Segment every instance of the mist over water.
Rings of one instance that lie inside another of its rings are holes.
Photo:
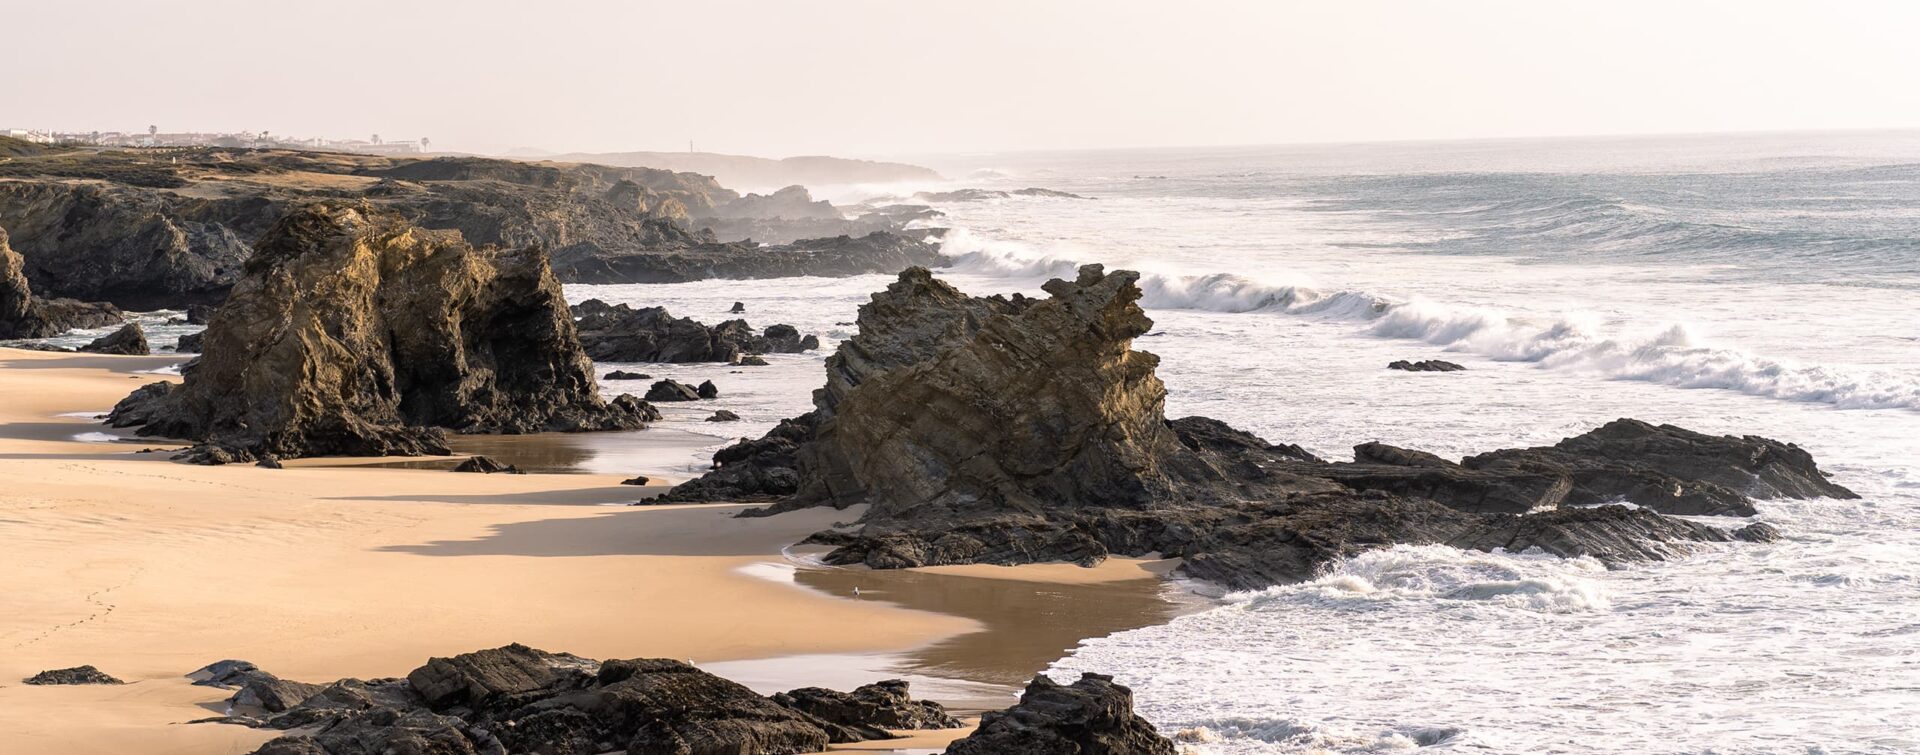
[[[1474,143],[982,156],[936,167],[956,179],[943,186],[847,187],[835,201],[907,196],[924,188],[1054,188],[1095,198],[1024,197],[943,204],[953,265],[939,274],[967,293],[1026,292],[1089,261],[1139,270],[1154,330],[1135,346],[1159,354],[1171,417],[1201,413],[1334,459],[1376,439],[1456,457],[1502,447],[1550,443],[1622,416],[1800,443],[1863,501],[1761,501],[1759,517],[1786,533],[1782,543],[1712,547],[1686,559],[1611,571],[1591,561],[1403,547],[1363,555],[1308,584],[1228,596],[1213,610],[1086,643],[1055,670],[1111,672],[1135,689],[1143,715],[1201,752],[1381,752],[1424,748],[1474,752],[1912,752],[1920,749],[1920,521],[1920,206],[1920,140],[1909,134]],[[711,320],[738,298],[756,326],[789,321],[833,344],[850,333],[855,308],[890,277],[569,288],[569,296],[632,300]],[[713,375],[729,405],[687,409],[668,420],[696,425],[695,412],[727,407],[747,417],[726,434],[754,435],[807,408],[824,353],[783,358],[760,374]],[[1417,375],[1383,369],[1389,360],[1457,360],[1468,372]]]

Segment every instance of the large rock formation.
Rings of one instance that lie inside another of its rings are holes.
[[[94,340],[80,347],[80,351],[93,353],[146,356],[152,352],[142,326],[136,322],[126,324],[114,332]]]
[[[774,501],[762,515],[811,506],[871,505],[855,529],[818,532],[809,541],[834,547],[828,562],[885,568],[958,563],[1095,562],[1111,554],[1177,556],[1190,575],[1242,589],[1305,579],[1333,560],[1397,543],[1546,551],[1618,562],[1672,557],[1700,542],[1771,539],[1765,524],[1731,531],[1659,513],[1751,513],[1747,498],[1783,495],[1846,495],[1797,447],[1757,438],[1719,438],[1624,421],[1547,449],[1498,452],[1458,463],[1382,444],[1364,444],[1350,463],[1327,463],[1292,445],[1276,445],[1204,417],[1167,421],[1154,355],[1131,350],[1131,340],[1149,329],[1133,273],[1087,266],[1076,281],[1050,280],[1047,300],[965,296],[921,269],[911,270],[859,311],[860,331],[827,360],[827,383],[814,394],[814,411],[715,455],[717,469],[660,497],[668,501]],[[1596,506],[1618,500],[1646,507]]]
[[[816,336],[803,336],[790,325],[776,324],[757,334],[745,320],[728,320],[716,326],[708,326],[690,318],[674,317],[662,307],[632,308],[625,304],[611,305],[594,298],[575,306],[571,310],[579,318],[576,324],[582,345],[589,357],[597,361],[630,362],[737,362],[744,355],[774,353],[797,353],[818,348],[819,342]]]
[[[0,340],[45,338],[55,336],[73,329],[103,327],[123,322],[125,314],[110,304],[81,302],[69,299],[48,300],[33,296],[31,284],[25,274],[25,260],[10,246],[10,238],[5,228],[0,228]]]
[[[213,461],[324,455],[409,455],[447,453],[442,433],[517,433],[638,428],[650,409],[629,396],[605,403],[597,395],[591,362],[581,350],[560,289],[539,249],[477,251],[454,233],[426,231],[362,203],[319,203],[285,218],[268,236],[204,334],[204,355],[186,370],[183,385],[148,385],[118,405],[108,420],[117,426],[141,425],[140,434],[200,441],[197,459]]]
[[[1133,711],[1131,689],[1114,683],[1111,676],[1088,673],[1068,687],[1059,684],[1044,675],[1036,676],[1024,691],[1018,704],[1006,710],[983,714],[978,730],[951,745],[946,755],[1056,755],[1074,753],[1089,755],[1175,755],[1174,744]]]
[[[25,259],[24,273],[43,295],[105,300],[139,310],[218,302],[239,279],[257,244],[281,217],[316,198],[356,199],[396,213],[427,229],[459,231],[475,247],[544,247],[563,281],[612,277],[685,280],[705,278],[894,272],[910,264],[933,264],[938,257],[903,263],[894,242],[835,240],[768,249],[749,243],[724,244],[703,222],[738,223],[741,237],[778,241],[899,229],[903,224],[885,216],[857,222],[835,217],[715,219],[716,212],[741,198],[705,175],[649,169],[452,157],[419,159],[292,151],[207,148],[179,151],[160,163],[135,152],[89,149],[19,156],[0,164],[0,225],[14,230]]]
[[[272,740],[257,751],[262,755],[380,755],[384,753],[597,753],[622,751],[635,755],[683,753],[753,753],[757,755],[791,755],[825,750],[829,744],[897,738],[885,729],[942,728],[955,723],[938,704],[908,699],[904,682],[885,682],[845,695],[824,690],[799,690],[769,699],[745,687],[677,661],[657,659],[599,661],[513,645],[446,658],[434,658],[402,679],[344,680],[308,691],[303,698],[274,712],[242,700],[248,685],[231,700],[236,714],[215,721],[302,732]],[[275,677],[253,670],[244,682],[250,686]]]

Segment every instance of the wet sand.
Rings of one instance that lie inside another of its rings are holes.
[[[178,724],[215,713],[227,691],[189,686],[182,675],[215,659],[244,658],[285,677],[309,681],[401,675],[429,658],[514,642],[594,657],[685,657],[721,674],[733,668],[750,684],[851,686],[894,675],[925,680],[936,698],[971,706],[1005,705],[1010,690],[1082,638],[1163,620],[1172,610],[1152,573],[1117,561],[1097,571],[1057,565],[933,573],[792,569],[781,547],[857,512],[809,511],[762,519],[731,519],[738,506],[617,506],[661,488],[617,484],[648,461],[616,474],[463,475],[429,470],[334,466],[339,460],[298,460],[282,470],[181,465],[133,450],[174,444],[77,442],[74,436],[110,431],[72,413],[101,412],[174,359],[0,351],[0,540],[0,593],[9,596],[0,629],[0,753],[247,752],[271,734],[228,726]],[[134,684],[118,687],[34,688],[10,682],[41,670],[91,663]],[[844,681],[814,675],[820,658],[862,658]],[[676,453],[671,436],[663,433],[653,452]]]

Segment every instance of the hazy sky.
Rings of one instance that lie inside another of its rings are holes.
[[[620,2],[441,0],[212,0],[55,2],[0,0],[0,127],[76,130],[261,130],[300,136],[433,138],[436,148],[487,152],[527,146],[558,150],[699,149],[752,154],[885,154],[1023,149],[1782,129],[1920,127],[1920,2],[1439,2],[1051,2],[823,0]]]

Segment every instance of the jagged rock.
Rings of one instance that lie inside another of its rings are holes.
[[[620,370],[615,370],[608,373],[604,379],[609,380],[645,380],[652,379],[652,376],[647,374]]]
[[[840,726],[876,731],[883,736],[887,730],[917,730],[963,728],[964,724],[938,703],[912,699],[909,694],[909,683],[902,680],[888,680],[858,687],[850,694],[813,686],[772,695],[773,702]],[[869,735],[868,739],[886,737]]]
[[[648,485],[651,481],[649,477],[642,475],[635,475],[637,476],[622,481],[621,484],[626,485],[643,486]]]
[[[802,335],[790,325],[775,325],[756,335],[744,320],[732,320],[710,327],[689,318],[674,317],[663,308],[653,307],[634,309],[626,305],[610,305],[597,299],[587,301],[573,307],[582,344],[589,357],[597,361],[628,362],[733,362],[748,354],[777,353],[796,353],[819,346],[818,338]]]
[[[175,349],[176,353],[202,353],[204,340],[204,332],[185,334],[179,337]]]
[[[744,355],[732,363],[736,366],[768,366],[768,361],[763,357],[756,355]]]
[[[826,200],[815,200],[804,186],[791,185],[764,196],[750,193],[716,208],[712,216],[722,218],[790,219],[816,218],[843,219],[842,213]]]
[[[491,474],[495,473],[518,474],[524,473],[513,465],[507,465],[484,455],[475,455],[462,462],[453,469],[454,472]]]
[[[818,532],[805,542],[830,546],[827,562],[893,568],[962,563],[1095,562],[1115,554],[1181,557],[1185,574],[1241,590],[1309,579],[1330,562],[1400,542],[1592,556],[1610,564],[1671,557],[1702,543],[1758,537],[1622,506],[1583,507],[1622,496],[1656,510],[1662,502],[1632,486],[1661,473],[1668,492],[1722,485],[1702,479],[1768,480],[1751,491],[1836,492],[1799,449],[1769,441],[1607,429],[1551,448],[1496,453],[1458,465],[1429,454],[1378,444],[1357,446],[1355,463],[1328,463],[1292,445],[1278,445],[1206,418],[1164,419],[1165,389],[1153,375],[1157,359],[1129,347],[1151,324],[1137,305],[1136,274],[1087,266],[1076,281],[1049,280],[1047,300],[966,297],[922,270],[911,270],[860,310],[859,331],[827,359],[827,384],[815,392],[813,411],[715,454],[715,469],[653,500],[657,502],[772,501],[774,505],[744,515],[768,515],[810,506],[869,505],[855,528]]]
[[[729,314],[738,314],[745,313],[746,309],[743,302],[735,301],[729,310]]]
[[[651,402],[669,402],[692,401],[702,398],[699,389],[671,379],[665,379],[656,382],[650,387],[645,396],[645,400]]]
[[[302,732],[273,740],[256,752],[337,755],[386,755],[390,753],[597,753],[623,750],[634,755],[662,753],[744,753],[787,755],[823,751],[830,742],[893,738],[877,725],[855,726],[836,723],[763,697],[740,685],[676,661],[651,659],[597,661],[513,645],[446,658],[434,658],[403,680],[343,680],[326,687],[257,725]],[[870,714],[876,722],[897,720],[889,714],[932,721],[939,706],[903,698],[895,701],[876,688],[848,712]],[[247,723],[246,718],[219,719]]]
[[[49,300],[35,297],[24,271],[26,261],[10,247],[10,238],[5,229],[0,227],[0,340],[43,338],[55,336],[72,329],[104,327],[124,321],[124,313],[110,304],[81,302],[68,299]]]
[[[191,672],[187,675],[194,685],[230,688],[238,688],[265,672],[260,670],[257,665],[248,661],[233,659],[227,659],[213,663]]]
[[[1455,363],[1439,360],[1425,360],[1417,361],[1397,360],[1388,365],[1388,369],[1418,372],[1446,372],[1467,370],[1464,366]]]
[[[443,431],[463,433],[574,431],[640,428],[646,420],[646,407],[627,395],[606,403],[597,394],[591,363],[581,351],[561,293],[540,250],[476,250],[453,234],[425,231],[362,204],[318,203],[285,218],[269,234],[205,332],[205,351],[178,388],[134,393],[109,418],[117,426],[141,425],[140,434],[198,441],[202,444],[186,460],[213,463],[277,456],[447,454]]]
[[[741,419],[737,414],[727,410],[717,410],[714,414],[708,417],[705,421],[710,422],[733,422]]]
[[[282,713],[302,703],[322,691],[324,686],[285,680],[260,669],[253,663],[241,660],[223,660],[194,671],[188,675],[194,685],[226,688],[237,690],[228,700],[229,704],[244,710],[255,710],[267,713]]]
[[[83,665],[76,667],[44,671],[22,680],[22,684],[33,685],[117,685],[126,683],[109,675],[90,665]]]
[[[1059,755],[1079,752],[1088,755],[1175,755],[1175,745],[1133,711],[1132,692],[1125,686],[1114,684],[1110,676],[1087,673],[1070,686],[1059,685],[1044,675],[1036,676],[1024,691],[1018,704],[1004,711],[983,714],[978,730],[948,747],[946,755]]]
[[[143,327],[138,323],[127,323],[118,330],[78,348],[83,352],[119,355],[131,355],[142,356],[149,355],[151,351]]]
[[[711,380],[704,381],[696,388],[696,392],[699,398],[704,399],[710,399],[717,398],[719,394],[718,388]]]

